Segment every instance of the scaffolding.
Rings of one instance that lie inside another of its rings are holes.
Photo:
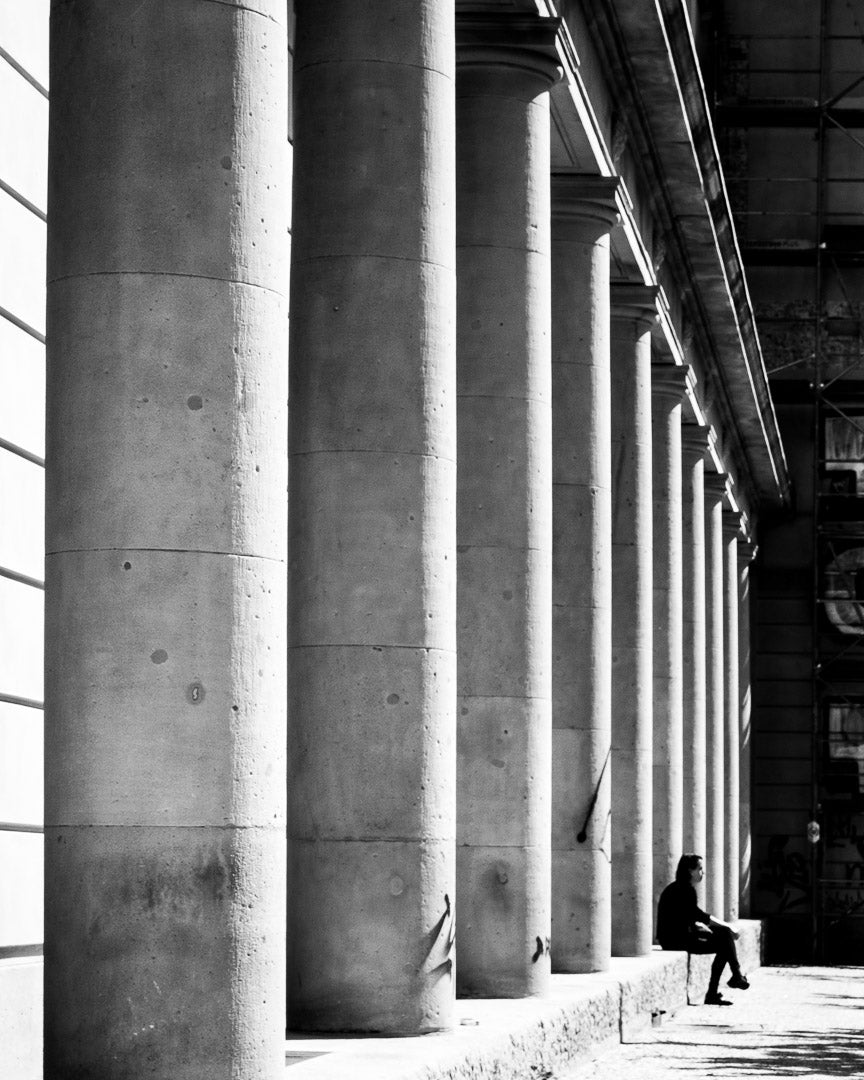
[[[864,963],[864,326],[864,74],[864,0],[819,0],[819,6],[795,5],[777,27],[753,26],[761,35],[723,40],[727,92],[716,101],[716,121],[726,134],[733,189],[736,159],[747,161],[736,207],[746,265],[781,269],[799,284],[812,274],[812,301],[801,287],[794,302],[770,304],[759,320],[763,333],[776,344],[768,371],[774,380],[796,380],[803,393],[793,399],[812,406],[812,509],[809,649],[811,653],[810,710],[809,904],[813,963]],[[760,174],[750,166],[754,128],[766,131],[764,158],[773,170]],[[736,14],[744,26],[751,14],[740,6]]]
[[[813,772],[811,821],[815,824],[811,849],[813,959],[820,963],[849,962],[851,944],[856,957],[864,942],[864,672],[864,400],[861,310],[847,286],[843,269],[864,264],[864,213],[836,215],[830,188],[835,163],[829,159],[829,135],[836,130],[854,145],[853,161],[864,149],[855,129],[864,128],[864,117],[851,96],[864,80],[860,75],[837,89],[831,85],[833,43],[837,12],[848,12],[857,25],[856,14],[848,0],[821,0],[819,35],[819,105],[817,123],[816,228],[817,241],[814,279],[813,434],[814,438],[813,589]],[[845,341],[855,340],[851,356],[830,348],[842,330]],[[829,299],[828,285],[838,286],[844,301],[837,307]],[[857,170],[864,177],[863,156]]]

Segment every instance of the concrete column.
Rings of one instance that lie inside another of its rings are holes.
[[[752,699],[751,674],[751,603],[750,572],[755,553],[755,544],[738,541],[738,587],[739,591],[738,640],[739,675],[738,682],[740,708],[739,763],[739,917],[749,917],[751,913],[752,863],[751,800],[752,796],[751,765],[752,748],[751,727]]]
[[[724,618],[723,500],[728,483],[725,474],[709,473],[704,477],[705,499],[706,644],[706,821],[707,825],[705,891],[707,910],[723,919],[725,908],[724,866],[725,862],[725,800],[724,755],[725,703]]]
[[[552,176],[552,359],[553,439],[553,539],[552,970],[566,972],[606,970],[611,952],[611,896],[609,816],[610,771],[607,765],[611,734],[611,528],[609,232],[616,220],[615,194],[619,180],[555,172]]]
[[[291,812],[289,1022],[299,1028],[414,1033],[446,1028],[452,1023],[455,803],[455,266],[454,17],[449,0],[384,0],[374,6],[334,0],[325,6],[305,0],[297,3],[295,191],[291,348],[290,635]]]
[[[738,542],[741,526],[739,514],[724,511],[723,518],[724,631],[724,693],[725,711],[724,756],[725,808],[724,814],[725,830],[724,873],[726,918],[733,920],[739,917],[740,867],[739,810],[740,741],[739,644],[739,587]]]
[[[652,885],[653,664],[652,659],[652,441],[651,418],[651,327],[656,317],[656,287],[618,284],[612,286],[611,362],[612,374],[612,749],[611,759],[612,837],[612,949],[614,956],[649,954],[653,937]]]
[[[684,811],[683,850],[705,856],[707,839],[706,806],[706,635],[704,460],[708,445],[708,428],[686,423],[682,427],[683,634],[684,638],[683,669],[684,751]]]
[[[518,997],[544,993],[549,979],[551,787],[551,572],[552,552],[549,133],[549,89],[557,73],[554,45],[559,20],[519,15],[467,16],[457,21],[458,494],[458,691],[459,695],[457,873],[459,908],[458,987],[464,995]]]
[[[284,1074],[285,940],[285,533],[287,350],[286,26],[284,2],[162,4],[157,12],[136,0],[83,0],[52,6],[48,304],[48,457],[46,593],[45,1080],[79,1077],[258,1080]]]
[[[655,913],[660,891],[674,879],[677,863],[683,851],[683,811],[684,801],[683,768],[684,725],[683,708],[683,586],[681,425],[682,405],[686,391],[688,367],[654,363],[652,370],[653,410],[653,635],[653,850],[654,856],[652,909]]]

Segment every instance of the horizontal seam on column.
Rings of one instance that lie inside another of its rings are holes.
[[[180,823],[146,822],[105,823],[97,822],[53,823],[44,825],[43,831],[47,832],[52,829],[98,829],[132,828],[153,829],[157,828],[199,830],[207,829],[230,830],[247,830],[258,829],[287,830],[287,818],[283,818],[274,822],[237,824],[226,823],[184,824]]]
[[[502,700],[525,701],[552,701],[552,696],[502,694],[489,694],[469,693],[461,692],[457,690],[457,699],[469,699],[478,698],[484,700]],[[587,729],[562,729],[565,730],[589,730]]]
[[[543,405],[549,404],[551,407],[551,395],[548,397],[539,397],[531,395],[485,394],[477,394],[457,391],[456,396],[457,400],[503,400],[521,402],[530,402]]]
[[[262,290],[277,296],[288,301],[288,295],[267,286],[241,279],[227,278],[211,275],[195,274],[172,271],[130,270],[116,270],[114,271],[96,271],[58,276],[47,280],[46,286],[62,282],[95,277],[131,276],[146,277],[166,277],[198,280],[245,286]],[[206,3],[214,0],[205,0]]]
[[[61,549],[46,551],[46,557],[56,555],[79,553],[107,553],[112,552],[135,553],[164,553],[169,554],[220,555],[234,558],[259,559],[282,565],[287,563],[286,558],[278,558],[274,556],[226,551],[186,548],[172,548],[150,547],[146,548],[134,547],[107,547],[103,548],[93,547],[73,549]]]
[[[232,9],[242,12],[246,12],[259,15],[279,26],[285,25],[277,20],[271,15],[256,8],[248,7],[244,5],[228,2],[228,0],[203,0],[203,2],[207,2]],[[56,7],[64,7],[75,0],[55,0]]]
[[[463,548],[477,548],[485,550],[502,550],[524,552],[522,551],[539,552],[545,552],[551,549],[544,547],[537,547],[526,545],[516,545],[501,543],[470,543],[460,542],[457,536],[457,555],[464,553],[458,549]]]
[[[419,453],[414,451],[398,449],[385,450],[354,448],[324,449],[293,451],[289,451],[289,459],[308,456],[350,454],[363,454],[376,455],[384,457],[391,457],[395,454],[413,458],[423,458],[431,460],[452,463],[456,462],[456,457],[448,457],[438,454]]]
[[[288,650],[330,648],[353,649],[371,649],[379,651],[386,649],[397,649],[441,653],[448,656],[455,656],[457,651],[455,648],[445,648],[441,646],[429,645],[386,644],[374,643],[358,643],[320,642],[318,643],[296,644],[288,644]]]
[[[328,260],[341,259],[345,260],[368,259],[378,259],[382,261],[389,261],[406,262],[426,266],[433,266],[449,272],[456,272],[455,266],[442,263],[436,260],[370,252],[337,252],[332,253],[293,259],[292,263],[294,268]]]
[[[513,245],[489,243],[457,242],[456,247],[457,255],[460,250],[482,249],[487,250],[503,250],[537,254],[543,256],[551,256],[551,251],[538,249],[529,246],[519,245],[520,246]]]
[[[453,75],[449,73],[425,64],[414,64],[403,61],[396,61],[363,57],[356,58],[332,59],[312,62],[295,67],[295,73],[324,66],[357,64],[386,66],[433,72],[451,81],[455,81]]]
[[[453,835],[443,836],[425,836],[421,837],[411,836],[406,837],[396,836],[384,836],[368,835],[339,837],[325,836],[302,836],[292,835],[290,838],[292,842],[305,843],[395,843],[405,844],[409,843],[424,844],[433,843],[450,844],[454,843]]]
[[[540,842],[536,843],[493,844],[484,842],[474,843],[463,841],[457,841],[456,846],[459,847],[484,848],[499,850],[522,850],[531,849],[542,851],[546,850],[546,845]],[[559,850],[572,850],[568,848]]]
[[[553,487],[561,487],[588,488],[599,491],[612,491],[611,485],[605,485],[591,480],[577,481],[553,480]]]

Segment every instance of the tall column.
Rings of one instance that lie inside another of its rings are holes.
[[[705,856],[707,839],[706,808],[706,612],[704,462],[709,428],[686,423],[682,427],[683,632],[684,636],[683,670],[684,750],[684,814],[683,851]]]
[[[557,74],[554,45],[559,20],[520,15],[466,16],[457,23],[458,482],[458,690],[459,696],[457,872],[459,907],[458,986],[465,995],[517,997],[544,993],[549,979],[551,786],[551,571],[552,553],[549,133],[549,88]]]
[[[606,765],[611,740],[611,536],[609,231],[615,223],[617,179],[556,172],[552,176],[553,603],[552,741],[552,969],[563,972],[598,971],[608,968],[611,949],[611,883],[609,853],[610,771]]]
[[[656,317],[656,287],[618,284],[612,286],[611,362],[612,376],[612,744],[611,763],[612,815],[612,943],[615,956],[649,954],[653,937],[652,880],[653,665],[652,660],[653,589],[652,584],[652,441],[651,418],[651,327]]]
[[[724,628],[724,665],[725,669],[724,692],[725,714],[724,763],[725,797],[725,832],[724,873],[726,918],[736,920],[739,913],[740,872],[739,807],[740,743],[739,648],[739,588],[738,537],[742,526],[739,514],[723,511]]]
[[[297,3],[295,189],[291,348],[290,637],[291,812],[289,1022],[304,1029],[413,1033],[445,1028],[452,1022],[455,793],[455,285],[454,20],[451,0],[383,0],[374,7],[345,0],[321,4],[304,0]]]
[[[665,364],[652,366],[653,412],[653,643],[653,893],[652,908],[655,912],[661,890],[674,879],[678,860],[683,852],[683,813],[684,797],[683,772],[684,719],[683,710],[683,576],[681,427],[682,405],[686,392],[688,367]]]
[[[709,473],[704,477],[705,499],[706,644],[706,819],[707,825],[705,889],[707,910],[723,919],[725,908],[724,866],[725,862],[725,801],[724,756],[725,703],[724,618],[723,500],[727,485],[726,474]]]
[[[158,15],[136,0],[81,0],[52,7],[48,305],[48,458],[46,594],[45,1080],[75,1077],[274,1078],[284,1073],[285,777],[285,531],[287,351],[286,27],[284,2],[165,4]]]
[[[739,915],[747,918],[751,913],[752,870],[751,798],[752,794],[751,771],[752,740],[751,732],[752,697],[751,676],[751,568],[755,552],[755,544],[738,541],[739,598],[738,631],[740,725],[739,750]]]

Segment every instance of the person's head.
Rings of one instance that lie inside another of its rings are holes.
[[[678,863],[676,871],[676,881],[682,883],[695,885],[702,880],[704,873],[702,856],[697,854],[687,853],[681,856]]]

